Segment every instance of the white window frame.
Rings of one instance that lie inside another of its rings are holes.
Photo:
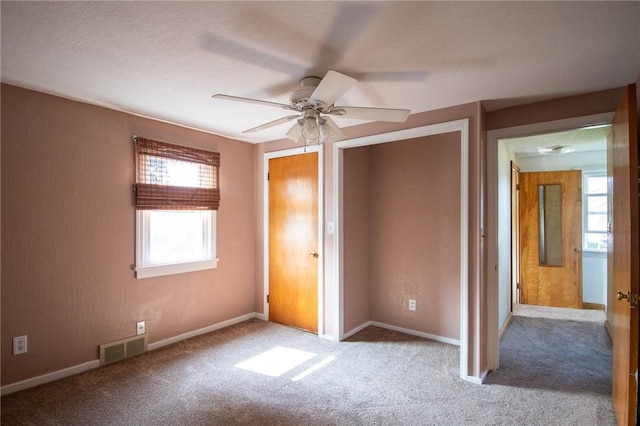
[[[184,261],[173,263],[163,263],[161,264],[148,262],[150,247],[150,228],[149,217],[154,214],[154,210],[136,210],[136,265],[134,269],[136,274],[137,279],[169,275],[217,268],[218,259],[216,255],[217,251],[216,246],[217,210],[209,210],[210,216],[208,223],[203,224],[202,231],[202,236],[206,244],[210,246],[211,257],[204,260],[188,261]]]
[[[605,170],[599,170],[595,171],[583,172],[583,186],[582,184],[583,192],[582,196],[583,202],[583,236],[582,240],[583,252],[604,253],[608,250],[588,248],[587,245],[587,233],[596,234],[604,234],[606,237],[606,231],[593,231],[588,229],[588,200],[589,196],[610,196],[610,194],[606,193],[588,194],[588,178],[593,177],[606,177],[607,175]]]

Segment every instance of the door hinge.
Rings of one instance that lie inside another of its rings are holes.
[[[516,184],[516,190],[520,190],[520,184]]]
[[[267,295],[266,298],[266,302],[269,303],[269,295]]]
[[[520,289],[520,283],[516,283],[516,289]]]
[[[267,181],[271,180],[270,179],[270,174],[268,171],[267,176]]]

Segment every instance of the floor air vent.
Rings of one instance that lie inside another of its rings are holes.
[[[136,336],[105,344],[100,345],[100,366],[105,365],[122,360],[126,358],[129,358],[147,351],[147,334]]]

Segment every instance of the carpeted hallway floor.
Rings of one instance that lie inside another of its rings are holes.
[[[327,341],[310,334],[276,324],[253,320],[144,354],[136,358],[35,388],[2,397],[2,425],[507,425],[614,425],[615,421],[610,396],[611,348],[602,323],[595,321],[573,321],[517,316],[501,342],[501,369],[490,374],[485,385],[474,385],[458,379],[459,352],[457,347],[372,327],[341,343]]]

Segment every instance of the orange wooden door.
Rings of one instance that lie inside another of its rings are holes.
[[[520,173],[520,214],[521,284],[520,303],[558,307],[582,308],[582,210],[581,171],[560,171],[558,172],[538,172]],[[557,201],[561,201],[559,208],[553,210],[549,201],[543,211],[547,212],[541,214],[540,191],[541,186],[548,187],[553,184],[558,191]],[[541,224],[550,224],[553,214],[558,218],[557,226],[547,226],[546,235],[541,240]],[[541,242],[544,238],[548,243],[555,239],[557,250],[552,248],[552,244],[548,244],[545,263],[541,248]]]
[[[612,135],[608,144],[608,154],[611,158],[608,175],[612,182],[612,193],[611,232],[609,241],[608,254],[612,258],[613,272],[613,290],[626,297],[611,302],[610,307],[613,311],[613,378],[612,397],[617,419],[619,425],[636,425],[636,380],[635,375],[638,365],[638,337],[639,307],[632,307],[632,297],[637,297],[639,289],[639,260],[638,185],[638,143],[635,84],[627,87],[614,117]]]
[[[269,160],[269,320],[316,333],[318,329],[318,243],[318,153],[308,153],[299,155],[276,158]]]

